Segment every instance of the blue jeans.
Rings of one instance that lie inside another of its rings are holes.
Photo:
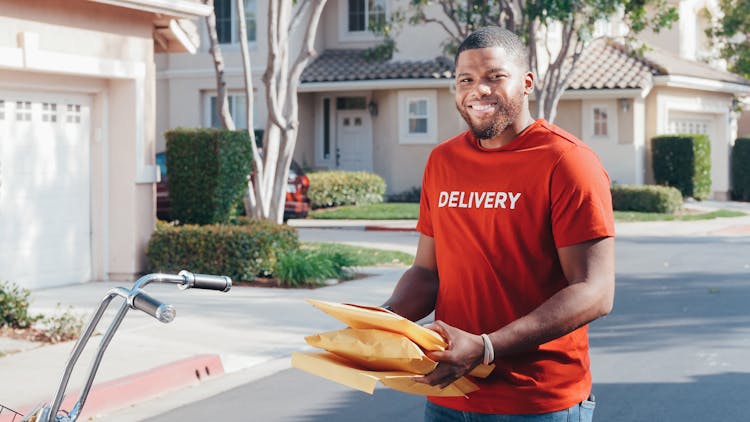
[[[586,400],[570,408],[555,412],[540,414],[516,415],[488,414],[465,412],[455,410],[437,405],[429,401],[426,404],[424,418],[424,422],[592,422],[595,405],[593,401]]]

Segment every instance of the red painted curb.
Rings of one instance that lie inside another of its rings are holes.
[[[416,227],[411,228],[409,227],[395,227],[375,226],[365,226],[364,230],[367,231],[398,231],[409,232],[416,231]]]
[[[212,354],[194,356],[117,379],[92,386],[79,420],[107,411],[125,407],[156,396],[165,392],[200,382],[207,378],[225,373],[219,356]],[[69,392],[62,405],[62,409],[69,410],[78,398],[79,391]],[[35,405],[21,407],[21,412],[29,412]],[[0,418],[0,422],[5,422],[4,413]]]

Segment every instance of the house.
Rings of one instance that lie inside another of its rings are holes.
[[[405,191],[420,184],[423,165],[432,147],[466,128],[455,110],[452,89],[452,58],[439,57],[445,37],[438,25],[407,26],[396,36],[397,51],[391,60],[379,63],[365,61],[362,51],[377,44],[378,38],[368,31],[366,22],[398,7],[396,2],[355,0],[328,0],[314,45],[321,54],[303,72],[299,93],[301,129],[294,158],[308,168],[375,171],[386,179],[389,194]],[[585,50],[584,56],[560,102],[555,123],[588,142],[600,156],[613,181],[622,184],[653,183],[650,159],[650,139],[656,135],[674,133],[705,133],[711,138],[713,197],[726,200],[730,189],[729,156],[737,131],[736,99],[750,94],[750,81],[724,70],[721,63],[706,63],[716,52],[704,33],[719,10],[715,0],[673,1],[681,16],[671,29],[639,35],[652,49],[638,57],[614,41],[622,34],[622,24],[603,22],[597,26],[598,35],[611,36],[611,41],[601,40]],[[213,67],[204,39],[204,52],[195,55],[167,54],[159,56],[157,133],[179,126],[219,126],[215,111],[216,82]],[[237,18],[229,0],[216,0],[218,32],[226,65],[225,73],[235,117],[244,115],[243,79],[237,35]],[[264,44],[266,5],[260,0],[246,0],[256,99],[254,121],[255,129],[263,129],[266,117],[263,107],[261,76],[266,64],[266,48]],[[247,127],[241,116],[238,127]],[[156,148],[165,148],[161,138]]]
[[[158,172],[154,164],[156,108],[156,77],[155,52],[190,53],[197,50],[198,37],[193,19],[210,14],[210,8],[198,2],[183,0],[4,0],[0,8],[0,177],[0,279],[31,289],[106,279],[129,280],[146,269],[144,249],[155,224],[154,185]]]

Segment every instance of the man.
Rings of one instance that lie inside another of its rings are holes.
[[[425,421],[480,420],[531,421],[586,420],[593,417],[588,350],[587,323],[611,311],[614,294],[614,225],[608,177],[592,150],[575,137],[541,119],[534,121],[529,112],[529,95],[533,90],[534,76],[528,69],[527,49],[516,35],[498,27],[485,27],[468,36],[456,52],[456,107],[471,129],[435,147],[425,168],[417,229],[421,233],[414,263],[403,275],[384,306],[414,321],[435,312],[435,323],[428,325],[447,339],[448,350],[429,354],[439,364],[433,372],[415,380],[445,387],[481,363],[493,363],[497,366],[487,379],[473,379],[481,388],[465,397],[429,397],[425,412]]]

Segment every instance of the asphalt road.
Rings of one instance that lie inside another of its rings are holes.
[[[614,312],[591,325],[590,335],[594,391],[597,397],[596,420],[612,422],[639,421],[747,421],[750,381],[750,237],[622,237],[617,240],[617,288]],[[287,369],[271,376],[238,386],[215,396],[199,400],[147,420],[153,422],[224,420],[253,421],[421,421],[423,398],[380,388],[371,396],[309,375],[293,369]],[[350,230],[331,237],[360,243],[365,235]],[[393,233],[393,243],[407,242],[415,234]],[[301,239],[312,240],[313,232],[301,233]]]

